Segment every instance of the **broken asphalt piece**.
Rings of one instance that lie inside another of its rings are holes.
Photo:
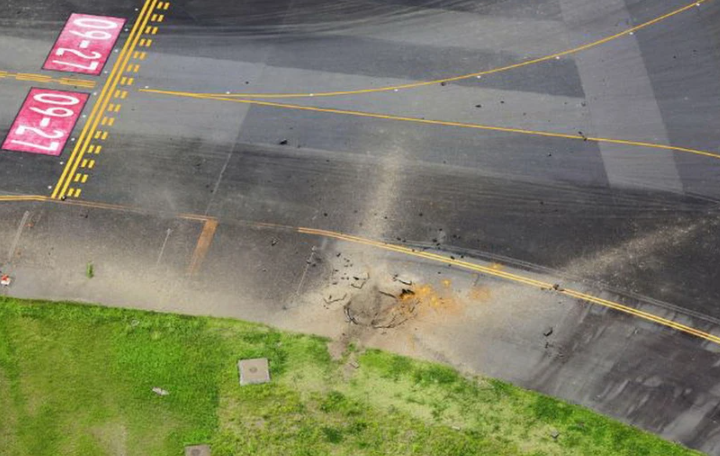
[[[349,306],[350,305],[346,305],[345,307],[344,305],[344,310],[346,317],[347,322],[349,322],[357,325],[358,323],[355,318],[351,313]]]
[[[168,391],[163,389],[159,387],[153,387],[152,390],[155,393],[160,396],[166,396],[170,394]]]
[[[393,276],[393,280],[401,283],[405,285],[410,286],[412,285],[412,280],[408,279],[409,278],[402,277],[398,275],[394,275],[396,276]]]
[[[336,302],[342,301],[343,300],[347,297],[347,293],[342,293],[342,295],[338,295],[328,294],[324,299],[326,303],[330,304]]]
[[[553,332],[553,327],[547,327],[543,332],[543,334],[545,337],[549,337]]]

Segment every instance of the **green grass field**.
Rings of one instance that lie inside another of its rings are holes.
[[[261,325],[232,320],[192,317],[60,303],[21,301],[0,296],[0,455],[182,455],[184,444],[211,443],[214,455],[591,455],[687,455],[696,453],[573,405],[491,379],[467,379],[445,366],[417,361],[374,350],[359,352],[350,347],[342,361],[332,361],[323,338],[278,331]],[[270,360],[272,383],[239,387],[236,365],[238,358],[266,357]],[[171,393],[163,398],[150,390],[157,385]]]

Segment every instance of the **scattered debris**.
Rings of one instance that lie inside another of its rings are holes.
[[[273,237],[271,241],[271,246],[274,246],[278,244],[279,240],[278,238],[274,237]]]
[[[584,141],[588,141],[588,137],[585,135],[584,135],[582,131],[578,131],[578,133]]]
[[[557,440],[560,434],[560,432],[556,429],[552,429],[550,433],[550,435],[553,439]]]
[[[270,382],[269,364],[267,358],[256,358],[258,359],[238,360],[238,368],[240,380],[240,385],[259,384]]]
[[[546,337],[549,337],[553,332],[554,331],[553,327],[548,327],[543,331],[543,335]]]
[[[12,281],[12,279],[9,275],[5,274],[4,273],[1,277],[0,275],[0,285],[3,286],[7,287],[11,285]]]
[[[153,387],[152,390],[155,393],[160,396],[166,396],[170,394],[168,391],[163,389],[159,387]]]
[[[288,144],[288,140],[287,139],[284,139],[280,140],[278,144],[281,145],[286,145]]]
[[[560,287],[560,285],[558,284],[554,284],[552,287],[553,290],[558,291],[564,291],[564,289]]]
[[[90,279],[94,277],[94,266],[92,262],[88,262],[86,266],[86,276],[89,280]]]

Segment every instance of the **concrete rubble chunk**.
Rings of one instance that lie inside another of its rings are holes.
[[[342,301],[347,298],[347,293],[343,293],[341,294],[328,294],[324,299],[327,304],[330,304],[336,302]]]

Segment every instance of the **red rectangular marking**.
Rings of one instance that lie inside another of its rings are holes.
[[[127,19],[113,17],[79,14],[73,13],[66,23],[44,64],[42,69],[95,75],[99,75],[108,59]]]
[[[59,156],[67,142],[89,96],[84,93],[53,90],[37,88],[31,88],[2,145],[4,150]]]

